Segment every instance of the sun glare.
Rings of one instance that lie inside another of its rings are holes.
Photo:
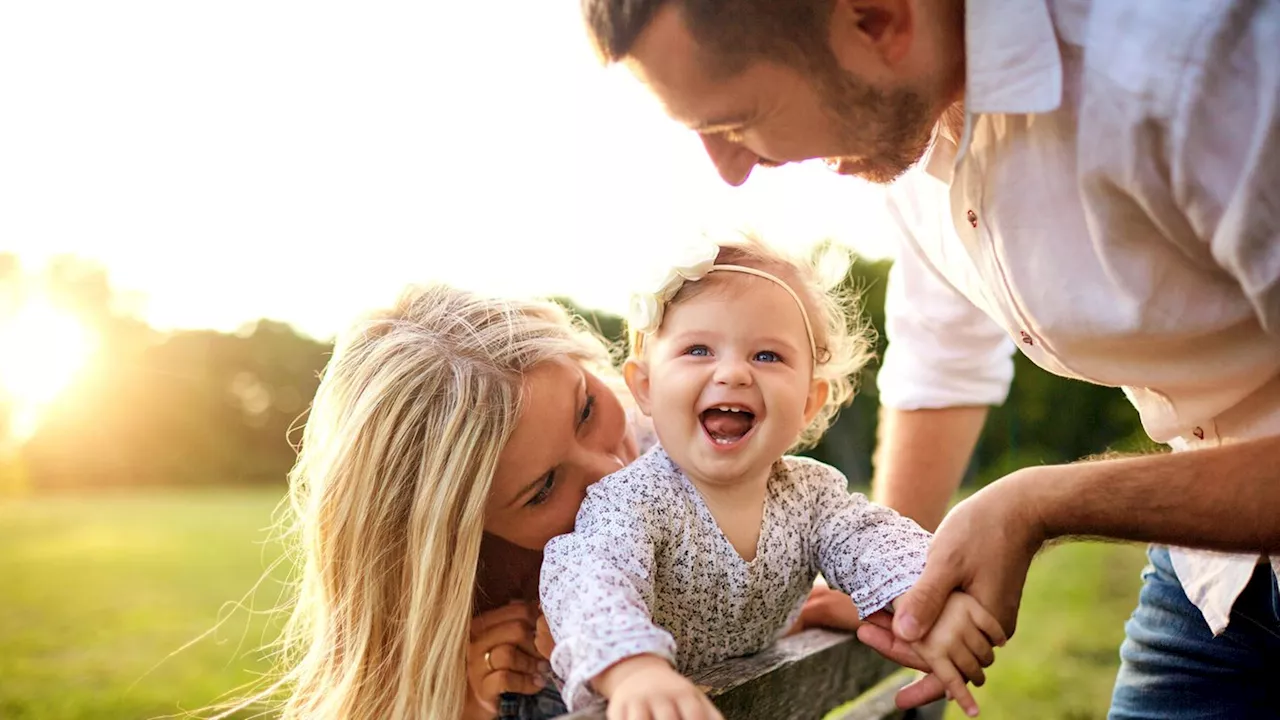
[[[96,344],[94,334],[74,315],[43,300],[34,299],[24,303],[12,313],[0,316],[0,403],[8,407],[10,440],[22,441],[33,434],[43,412],[74,380],[92,356]]]

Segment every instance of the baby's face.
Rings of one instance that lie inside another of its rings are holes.
[[[647,348],[645,383],[637,399],[652,418],[661,443],[678,465],[696,481],[727,485],[763,474],[793,444],[822,402],[813,378],[810,344],[801,311],[787,291],[770,280],[741,273],[719,271],[699,281],[707,286],[667,307],[662,327]]]

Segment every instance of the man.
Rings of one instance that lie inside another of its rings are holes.
[[[925,576],[899,606],[892,637],[865,626],[859,635],[885,653],[909,661],[900,644],[927,632],[948,592],[958,587],[978,597],[1012,632],[1028,564],[1044,541],[1083,534],[1154,543],[1138,610],[1129,621],[1111,717],[1249,717],[1280,712],[1280,693],[1267,671],[1280,657],[1280,413],[1280,2],[921,0],[582,0],[586,23],[603,58],[625,63],[676,119],[700,134],[708,154],[727,183],[741,185],[755,168],[822,157],[837,171],[888,184],[901,239],[887,310],[890,345],[880,377],[884,409],[876,495],[931,528],[957,486],[990,405],[1004,400],[1012,372],[1011,346],[1053,373],[1124,388],[1152,438],[1183,452],[1022,470],[989,486],[953,510],[939,528]],[[902,704],[926,701],[937,689],[925,683],[904,691]]]

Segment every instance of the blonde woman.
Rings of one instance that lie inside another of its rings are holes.
[[[300,456],[290,478],[300,576],[293,614],[286,630],[283,675],[267,696],[283,697],[282,718],[308,720],[545,717],[563,710],[546,681],[546,659],[534,644],[541,551],[550,538],[570,531],[587,487],[635,459],[644,441],[631,425],[603,344],[552,303],[489,298],[439,285],[409,290],[392,310],[363,321],[338,338],[307,420]],[[816,593],[807,622],[847,627],[856,623],[857,612],[847,597]]]

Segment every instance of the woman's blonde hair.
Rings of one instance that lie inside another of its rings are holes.
[[[461,716],[466,696],[465,656],[486,503],[499,456],[521,417],[523,374],[548,359],[571,358],[592,367],[608,367],[606,351],[596,336],[574,324],[559,306],[548,302],[491,299],[440,284],[408,290],[393,310],[368,318],[339,337],[307,418],[298,460],[290,475],[293,545],[300,574],[295,602],[281,642],[283,667],[276,684],[256,699],[282,698],[281,717],[287,720],[454,718]]]
[[[840,408],[848,404],[853,398],[858,374],[873,357],[874,329],[862,315],[857,292],[847,284],[846,278],[852,259],[848,252],[830,242],[819,244],[808,257],[801,257],[766,243],[753,234],[743,233],[729,238],[713,240],[720,248],[714,262],[723,265],[740,265],[768,272],[787,282],[804,304],[811,324],[816,352],[813,377],[828,382],[829,390],[826,401],[807,427],[803,429],[792,450],[798,450],[814,446],[829,428]],[[709,286],[696,282],[685,282],[667,304],[668,308],[696,295]],[[635,332],[628,332],[632,351],[637,347]]]

